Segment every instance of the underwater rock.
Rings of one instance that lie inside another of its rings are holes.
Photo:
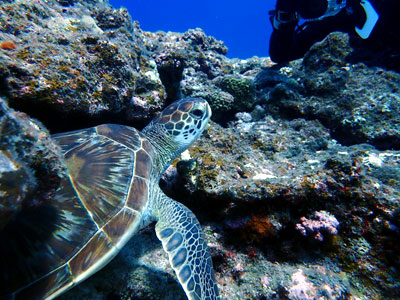
[[[20,164],[7,156],[7,152],[0,150],[0,194],[1,198],[0,207],[0,230],[7,224],[10,219],[22,209],[23,200],[25,199],[27,195],[33,192],[36,188],[37,184],[32,172],[29,168],[25,168]]]
[[[225,76],[221,78],[217,81],[217,85],[224,91],[230,94],[234,97],[234,105],[231,110],[238,111],[243,111],[250,110],[253,106],[256,100],[255,97],[255,90],[253,84],[253,80],[245,77],[241,75],[234,76]]]
[[[333,33],[321,42],[314,45],[302,60],[291,62],[288,67],[275,68],[268,71],[268,75],[274,72],[269,81],[259,75],[256,82],[257,94],[261,97],[265,95],[266,108],[268,112],[276,116],[289,119],[302,118],[313,120],[317,119],[331,131],[331,136],[343,145],[350,145],[368,143],[382,150],[400,149],[400,127],[397,120],[400,110],[400,74],[375,67],[370,68],[361,63],[351,64],[345,60],[350,50],[347,35],[342,33]]]
[[[350,55],[353,50],[349,43],[349,36],[346,34],[338,32],[333,32],[326,37],[323,41],[315,43],[310,49],[304,56],[302,64],[306,72],[311,74],[314,72],[321,73],[328,70],[332,67],[346,67],[346,57]]]
[[[188,42],[193,46],[200,46],[202,51],[203,49],[204,51],[211,50],[223,55],[227,54],[228,50],[226,46],[224,45],[222,41],[217,41],[214,37],[208,36],[206,36],[203,30],[199,28],[195,28],[197,29],[190,30],[183,35],[183,39]]]
[[[0,94],[6,97],[11,107],[26,112],[29,116],[9,109],[2,99],[0,109],[1,126],[0,147],[0,228],[25,205],[38,205],[55,189],[64,171],[58,151],[43,126],[29,117],[36,117],[53,131],[64,131],[107,122],[142,125],[170,101],[183,96],[201,96],[208,100],[212,108],[214,121],[202,137],[189,150],[190,156],[176,161],[164,176],[163,189],[195,211],[205,229],[205,236],[210,246],[222,299],[354,299],[394,299],[400,297],[399,256],[400,132],[398,117],[400,113],[400,77],[397,73],[348,61],[352,51],[346,34],[334,33],[312,47],[305,57],[284,66],[273,64],[269,58],[227,59],[227,46],[197,28],[184,33],[143,31],[124,9],[115,10],[102,0],[62,0],[34,1],[4,1],[0,14],[0,48]],[[108,266],[60,298],[62,299],[186,299],[154,233],[149,229],[130,242]],[[340,224],[340,231],[335,234],[336,221],[318,216],[319,212],[330,212]]]
[[[1,94],[8,96],[10,106],[39,119],[52,131],[58,132],[91,126],[103,122],[132,123],[143,124],[164,107],[167,103],[180,97],[200,96],[204,95],[211,99],[232,99],[232,107],[237,111],[244,109],[249,110],[256,101],[251,78],[256,75],[257,69],[270,65],[270,59],[253,58],[247,61],[231,60],[226,57],[227,49],[223,42],[205,34],[200,28],[192,29],[184,33],[162,32],[151,33],[141,30],[137,21],[133,23],[126,9],[114,9],[105,1],[25,1],[6,3],[0,14],[0,20],[8,20],[0,23],[0,39],[14,44],[13,50],[0,51],[0,78]],[[214,106],[215,118],[226,112],[225,106],[218,103]],[[217,83],[209,80],[219,77]],[[38,34],[46,38],[37,39]],[[140,99],[139,106],[134,99]],[[187,68],[194,72],[185,72]],[[209,93],[216,90],[216,94]],[[233,112],[229,118],[233,119]]]
[[[105,9],[95,11],[94,18],[96,19],[98,28],[99,26],[103,31],[110,30],[114,30],[120,28],[124,28],[128,34],[133,31],[133,24],[130,16],[128,12],[125,8],[117,9],[107,8],[103,8]]]
[[[17,213],[24,207],[27,208],[38,206],[45,202],[58,186],[61,179],[66,176],[66,172],[61,153],[59,147],[51,139],[45,127],[37,121],[31,119],[25,114],[9,108],[3,98],[0,98],[0,195],[1,199],[0,204],[0,230]]]
[[[5,4],[0,12],[0,19],[8,22],[0,22],[0,40],[13,41],[18,47],[11,51],[0,51],[0,78],[1,94],[8,96],[10,106],[39,119],[53,131],[63,131],[96,124],[106,119],[116,122],[143,121],[165,105],[165,91],[161,81],[152,72],[157,72],[153,59],[141,47],[140,30],[136,34],[130,16],[125,9],[113,10],[106,1],[18,1]],[[139,109],[130,103],[134,95],[146,102],[145,109]]]
[[[186,59],[184,55],[177,53],[171,52],[173,53],[163,53],[157,56],[156,60],[157,68],[160,78],[164,86],[166,87],[167,97],[171,99],[178,99],[180,95],[180,83],[182,79],[183,75],[183,71],[185,67],[186,63]]]
[[[223,129],[213,122],[204,135],[189,149],[190,159],[197,162],[194,168],[186,169],[178,168],[179,177],[175,186],[170,187],[168,193],[192,208],[199,217],[216,222],[213,231],[217,238],[215,245],[221,252],[233,257],[246,253],[242,266],[249,266],[253,259],[255,265],[265,263],[264,259],[282,262],[287,260],[300,263],[312,254],[314,263],[327,267],[326,263],[332,264],[349,280],[356,285],[367,280],[380,291],[373,295],[383,294],[390,298],[397,295],[396,288],[398,275],[390,266],[399,256],[400,246],[392,217],[398,212],[399,203],[395,196],[399,194],[399,184],[389,178],[395,169],[400,168],[400,152],[391,150],[380,151],[369,145],[342,146],[330,137],[328,130],[317,121],[298,119],[287,121],[267,117],[259,121],[240,120]],[[354,253],[358,248],[349,249],[348,245],[361,238],[367,239],[371,255],[356,256],[358,263],[354,265]],[[244,273],[255,277],[254,269],[248,267]],[[299,233],[300,228],[313,238],[306,239]],[[227,271],[226,259],[222,259],[220,267]],[[384,271],[371,275],[370,267]],[[344,288],[337,299],[351,292]],[[242,271],[236,284],[244,288],[245,284],[240,280]],[[225,281],[229,275],[216,272]],[[283,290],[290,294],[290,287],[286,286]],[[328,257],[336,257],[334,264]],[[320,262],[317,257],[329,259]],[[337,232],[339,222],[341,231]],[[275,293],[280,293],[277,286]]]
[[[57,2],[61,4],[61,5],[66,7],[74,5],[77,1],[78,0],[57,0]]]
[[[308,262],[294,263],[271,261],[260,253],[254,253],[255,256],[227,249],[219,242],[213,226],[205,226],[206,238],[210,246],[215,266],[217,266],[216,277],[219,284],[221,299],[237,300],[248,299],[273,299],[279,295],[283,296],[292,295],[288,299],[301,299],[294,297],[301,291],[306,291],[305,286],[300,286],[300,279],[311,285],[316,296],[334,300],[349,299],[350,289],[349,279],[334,265],[321,261],[313,265]],[[83,283],[75,287],[66,294],[61,296],[59,300],[74,299],[89,299],[93,300],[110,299],[118,299],[187,300],[177,281],[157,237],[152,229],[144,229],[122,249],[115,259],[104,268],[92,276]],[[157,287],[153,288],[156,281]]]
[[[165,32],[145,33],[143,41],[144,47],[155,54],[159,74],[170,99],[180,96],[191,97],[191,96],[202,97],[208,100],[213,110],[213,121],[226,122],[233,120],[236,112],[245,110],[250,111],[257,101],[253,80],[260,70],[273,64],[268,58],[261,58],[255,57],[248,60],[229,59],[222,54],[226,54],[226,48],[221,41],[217,41],[212,37],[207,37],[201,29],[197,28],[184,33]]]

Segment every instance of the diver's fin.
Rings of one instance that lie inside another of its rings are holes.
[[[368,0],[363,0],[359,3],[363,8],[366,14],[366,21],[363,26],[362,28],[356,27],[355,28],[356,33],[363,39],[367,39],[370,35],[374,28],[379,18],[378,14],[372,5]]]

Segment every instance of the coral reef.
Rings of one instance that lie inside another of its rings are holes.
[[[114,9],[102,0],[59,0],[37,1],[3,1],[0,11],[0,221],[0,232],[20,210],[39,205],[48,200],[66,171],[56,145],[52,141],[46,128],[53,132],[83,128],[99,123],[114,122],[140,127],[172,100],[186,96],[201,96],[208,100],[213,110],[213,121],[200,139],[168,169],[160,183],[166,192],[194,210],[205,230],[205,236],[210,246],[222,299],[400,299],[400,201],[400,129],[398,119],[400,112],[400,74],[349,59],[353,53],[346,34],[334,33],[312,47],[304,58],[284,65],[274,65],[268,58],[228,59],[225,45],[197,28],[184,33],[144,32],[125,9]],[[152,229],[146,229],[133,239],[109,265],[60,299],[186,299]]]
[[[296,224],[296,228],[302,235],[306,236],[311,235],[315,239],[319,241],[323,241],[324,239],[323,233],[330,235],[337,235],[338,231],[337,228],[339,224],[338,220],[333,216],[331,216],[328,212],[324,211],[316,211],[311,217],[311,219],[307,219],[306,217],[301,217],[300,223]]]
[[[103,1],[20,1],[5,4],[0,12],[0,39],[16,45],[14,51],[0,51],[0,70],[1,94],[9,96],[9,105],[40,119],[51,129],[62,130],[69,126],[63,123],[69,118],[75,118],[78,127],[89,118],[111,118],[111,120],[132,120],[148,118],[154,111],[161,108],[165,103],[165,91],[159,77],[152,74],[157,73],[154,60],[149,57],[143,60],[139,37],[135,37],[134,26],[126,9],[115,10]],[[147,103],[144,111],[142,107],[137,108],[132,100],[133,93]]]
[[[399,257],[396,253],[400,247],[398,242],[399,232],[393,221],[400,204],[396,199],[399,194],[398,185],[393,178],[393,170],[399,168],[399,151],[388,150],[380,151],[369,145],[342,146],[330,137],[328,131],[317,121],[309,121],[298,119],[290,121],[274,119],[270,116],[254,122],[250,114],[242,114],[240,119],[225,129],[213,123],[204,136],[189,150],[191,161],[197,161],[196,167],[189,170],[178,168],[179,175],[177,183],[169,192],[174,196],[194,208],[197,214],[206,219],[215,220],[214,230],[223,244],[221,252],[246,253],[245,260],[242,264],[247,266],[251,260],[260,261],[263,254],[270,260],[282,262],[290,259],[299,269],[309,255],[313,255],[313,263],[327,267],[328,256],[337,268],[345,270],[344,276],[356,286],[370,286],[379,287],[380,293],[367,289],[347,289],[342,286],[338,298],[353,294],[369,295],[369,297],[397,297],[397,274],[395,265]],[[255,270],[249,268],[244,272],[250,276],[257,276]],[[318,287],[316,293],[324,293]],[[290,290],[290,284],[283,289]]]
[[[399,137],[400,131],[399,125],[396,120],[400,112],[399,104],[400,78],[398,73],[378,68],[370,68],[361,63],[355,64],[349,64],[344,59],[351,51],[349,47],[347,35],[342,33],[332,33],[320,43],[316,43],[305,56],[303,60],[290,63],[290,73],[279,78],[275,75],[275,82],[270,83],[264,79],[272,72],[268,70],[266,76],[259,76],[256,80],[256,87],[264,93],[269,92],[266,105],[267,111],[277,116],[291,119],[295,118],[318,119],[325,126],[330,129],[332,137],[344,145],[351,145],[357,143],[369,143],[382,150],[389,149],[400,149]],[[286,71],[281,68],[278,72],[282,74]],[[295,78],[297,83],[292,82]]]

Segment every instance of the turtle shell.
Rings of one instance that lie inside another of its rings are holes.
[[[0,297],[16,290],[15,299],[35,299],[52,298],[94,273],[114,257],[137,229],[143,212],[147,207],[149,199],[149,182],[152,175],[155,152],[150,142],[135,129],[126,126],[106,124],[83,130],[55,135],[54,137],[61,147],[69,170],[69,178],[64,180],[49,203],[32,211],[24,211],[16,219],[17,224],[11,224],[5,231],[14,238],[18,237],[9,251],[2,257],[14,257],[14,259],[2,262],[4,268],[12,271],[3,273],[1,292]]]

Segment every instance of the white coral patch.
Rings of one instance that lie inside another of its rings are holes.
[[[157,74],[154,70],[150,70],[150,71],[145,72],[145,76],[152,81],[155,82],[159,81],[159,79],[158,72]]]
[[[185,151],[181,153],[181,159],[184,160],[190,160],[191,158],[191,156],[188,150],[185,150]]]
[[[275,178],[277,177],[271,174],[266,174],[258,173],[251,178],[254,180],[264,180],[274,178]]]
[[[317,164],[321,162],[318,160],[308,160],[306,161],[310,164]]]
[[[87,15],[85,16],[83,16],[80,21],[81,25],[86,28],[91,30],[91,31],[95,33],[102,34],[103,32],[103,30],[97,26],[96,22],[91,16]]]
[[[376,167],[381,167],[383,162],[383,159],[378,154],[374,153],[369,153],[368,156],[364,157],[363,162],[364,164],[369,165]]]
[[[50,18],[47,25],[50,29],[51,28],[56,31],[70,31],[74,28],[76,29],[80,28],[84,28],[90,32],[97,34],[102,34],[103,30],[97,26],[96,22],[90,15],[84,15],[80,19],[69,17],[71,18],[66,18],[62,16],[58,16]]]
[[[307,281],[307,277],[304,275],[302,270],[300,269],[292,275],[292,280],[294,284],[294,285],[290,287],[289,292],[289,298],[295,300],[311,300],[316,299],[316,288],[311,282]]]
[[[283,67],[279,69],[279,73],[286,76],[290,77],[292,75],[293,69],[294,68],[288,67]]]

